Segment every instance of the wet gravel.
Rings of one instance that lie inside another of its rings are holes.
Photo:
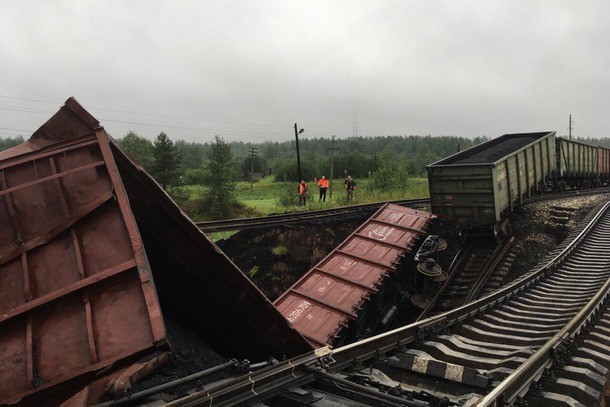
[[[509,279],[513,279],[530,270],[564,240],[568,235],[592,210],[610,199],[610,194],[601,194],[532,203],[525,206],[513,215],[512,222],[514,235],[516,240],[512,250],[517,256]]]

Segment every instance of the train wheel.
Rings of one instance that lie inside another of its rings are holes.
[[[560,192],[565,192],[567,188],[567,183],[564,181],[560,181],[558,184],[558,188]]]
[[[510,222],[507,218],[500,223],[499,231],[498,235],[502,238],[506,238],[511,236],[512,234],[512,227]]]
[[[538,189],[540,193],[540,194],[544,194],[546,191],[546,183],[542,180],[538,182]]]

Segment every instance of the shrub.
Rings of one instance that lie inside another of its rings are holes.
[[[282,257],[288,254],[289,251],[287,247],[283,246],[275,246],[271,251],[274,256],[278,257]]]
[[[377,170],[372,176],[372,180],[371,189],[386,192],[394,190],[402,190],[407,188],[409,183],[408,178],[408,174],[405,168],[394,164],[385,164]]]
[[[298,188],[298,183],[293,183],[295,184],[290,183],[283,186],[280,190],[277,200],[278,205],[283,207],[294,206],[299,203]]]

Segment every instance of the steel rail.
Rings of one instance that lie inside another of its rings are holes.
[[[448,276],[444,283],[438,290],[426,308],[424,309],[415,322],[417,322],[426,318],[434,308],[444,292],[449,287],[457,272],[472,252],[474,248],[474,240],[470,240],[467,244],[463,245],[453,259],[447,271]]]
[[[132,404],[136,401],[144,399],[151,396],[192,382],[213,374],[227,370],[237,365],[238,363],[237,359],[233,359],[228,362],[190,375],[152,388],[131,394],[124,398],[98,404],[92,407],[111,407],[122,406]]]
[[[172,406],[192,406],[199,405],[230,406],[244,401],[263,400],[279,393],[283,387],[298,386],[315,381],[314,370],[324,369],[327,373],[336,373],[350,366],[397,349],[401,349],[424,335],[455,324],[484,311],[513,297],[533,286],[565,260],[583,238],[591,231],[595,223],[610,206],[610,201],[593,216],[589,223],[563,248],[537,268],[501,289],[453,310],[332,350],[326,347],[251,374],[237,378],[226,383],[218,384],[168,404]],[[516,398],[515,392],[522,391],[516,381],[523,380],[522,370],[530,371],[531,367],[527,366],[515,372],[520,379],[514,379],[495,392],[490,393],[489,400]]]
[[[512,403],[518,396],[522,396],[526,393],[530,386],[542,373],[545,369],[552,365],[553,357],[553,350],[557,348],[575,335],[587,321],[590,316],[599,309],[602,302],[606,300],[610,294],[610,277],[605,283],[584,307],[571,319],[569,323],[548,341],[525,362],[490,392],[478,405],[482,407],[491,406],[503,406],[507,403]],[[573,240],[566,250],[571,251],[581,241],[583,237],[591,231],[593,226],[610,207],[609,201],[591,221],[586,229],[580,233],[577,239]]]
[[[610,277],[596,294],[578,314],[560,331],[518,368],[476,405],[480,407],[495,406],[504,406],[508,403],[512,404],[518,396],[522,396],[528,391],[529,387],[544,371],[552,365],[554,357],[554,350],[558,348],[576,335],[592,314],[600,309],[600,305],[607,300],[610,290]]]
[[[298,386],[314,381],[314,366],[320,364],[331,352],[329,348],[323,347],[309,353],[251,373],[220,383],[214,383],[197,392],[166,404],[172,407],[186,407],[208,405],[216,407],[237,405],[246,401],[265,399],[280,393],[284,386]]]
[[[204,233],[210,233],[223,231],[252,229],[264,227],[275,227],[283,225],[326,221],[337,217],[353,215],[359,212],[371,212],[379,208],[386,203],[391,203],[403,206],[412,206],[425,204],[429,204],[429,198],[420,198],[408,200],[400,200],[385,202],[310,211],[270,215],[262,217],[258,217],[224,220],[200,222],[195,223]],[[604,189],[568,191],[560,193],[556,193],[525,198],[522,206],[537,202],[549,200],[562,199],[606,193],[610,193],[610,188],[604,188]]]
[[[480,273],[479,277],[472,286],[469,293],[467,294],[462,303],[464,304],[469,302],[476,298],[489,278],[492,272],[493,271],[509,249],[514,244],[514,236],[497,246]]]
[[[270,215],[262,217],[247,218],[202,222],[196,222],[196,225],[205,233],[234,230],[249,229],[264,227],[273,227],[282,225],[321,221],[325,221],[332,218],[353,215],[359,212],[371,212],[378,209],[387,203],[390,203],[402,206],[412,206],[430,203],[428,198],[417,198],[419,199],[401,200],[360,205],[328,209],[282,214]]]

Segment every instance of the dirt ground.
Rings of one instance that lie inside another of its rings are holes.
[[[366,218],[316,225],[287,226],[260,230],[244,230],[226,239],[216,242],[219,246],[272,302],[351,234]]]

